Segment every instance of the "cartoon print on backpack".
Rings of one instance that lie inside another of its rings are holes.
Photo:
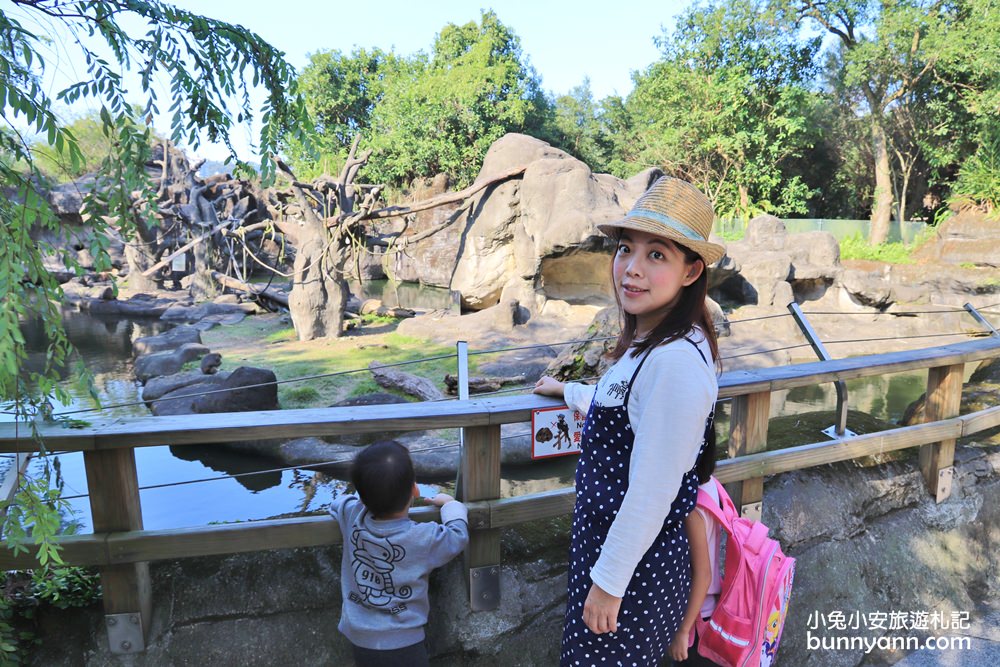
[[[771,667],[777,649],[785,619],[789,597],[791,592],[794,570],[794,565],[789,571],[778,592],[777,598],[767,621],[760,657],[760,667]]]
[[[377,606],[387,606],[394,598],[408,599],[412,593],[409,586],[403,586],[397,591],[394,586],[391,573],[395,569],[393,564],[402,560],[406,553],[402,546],[392,544],[388,539],[375,540],[368,537],[362,537],[361,530],[355,530],[352,536],[354,574],[360,591],[368,603]]]

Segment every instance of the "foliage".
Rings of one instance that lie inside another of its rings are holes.
[[[934,228],[929,226],[918,234],[912,243],[892,242],[887,242],[872,244],[859,233],[840,240],[840,253],[841,259],[850,260],[868,260],[894,264],[914,264],[912,253],[934,235]]]
[[[596,173],[607,172],[611,148],[610,134],[607,130],[602,107],[593,97],[589,78],[585,78],[582,84],[570,90],[568,94],[557,97],[554,102],[551,127],[544,138],[586,163]]]
[[[406,66],[406,62],[394,53],[377,49],[367,50],[359,48],[347,55],[337,50],[321,51],[310,55],[308,64],[304,69],[298,83],[315,128],[310,143],[291,137],[284,146],[285,155],[299,178],[310,179],[325,174],[335,174],[340,171],[355,135],[363,133],[370,127],[372,112],[384,95],[386,78],[403,74],[398,70]]]
[[[636,77],[636,84],[621,110],[611,110],[612,121],[627,128],[626,132],[613,137],[620,175],[625,176],[647,166],[659,166],[700,186],[715,204],[720,217],[749,217],[761,213],[805,212],[805,201],[811,193],[799,177],[787,172],[784,164],[811,146],[807,113],[810,101],[806,85],[813,68],[813,57],[819,45],[818,39],[800,41],[788,20],[761,1],[746,3],[733,0],[721,0],[689,10],[678,21],[676,30],[658,40],[664,57]]]
[[[959,207],[972,205],[985,207],[988,215],[995,219],[1000,219],[1000,125],[995,134],[980,146],[975,153],[964,162],[953,185],[950,203]]]
[[[37,239],[39,229],[57,237],[62,232],[44,189],[45,180],[33,157],[40,143],[51,159],[74,174],[85,168],[87,158],[73,129],[57,117],[52,107],[56,100],[71,107],[88,99],[99,108],[95,121],[111,150],[101,163],[94,191],[85,197],[86,222],[94,229],[90,250],[97,271],[109,268],[106,221],[111,218],[127,238],[138,224],[154,224],[155,196],[144,169],[152,134],[148,124],[163,104],[171,115],[171,138],[198,146],[201,134],[225,144],[237,160],[228,136],[235,124],[250,120],[255,113],[248,94],[252,86],[263,85],[268,94],[261,113],[260,151],[265,179],[274,174],[272,160],[282,130],[307,126],[303,103],[297,98],[294,73],[277,50],[242,27],[198,16],[157,0],[62,2],[55,0],[14,0],[13,8],[0,11],[0,104],[8,129],[0,134],[0,183],[6,196],[0,198],[0,288],[5,297],[0,303],[0,403],[12,406],[21,427],[31,435],[35,424],[27,419],[56,400],[69,401],[57,383],[70,347],[62,328],[58,305],[63,293],[46,267],[45,258],[78,269],[74,256]],[[40,563],[60,562],[52,539],[59,530],[58,497],[43,479],[21,479],[20,490],[3,518],[4,539],[9,543],[31,538],[38,546]],[[48,36],[37,27],[43,21],[58,32],[64,48],[86,68],[85,77],[51,97],[41,82],[49,66],[43,57]],[[49,342],[41,371],[25,372],[27,352],[19,323],[40,316]],[[160,77],[172,83],[165,100],[151,84]],[[137,77],[138,87],[126,83],[126,76]],[[41,137],[32,147],[28,132]]]
[[[905,244],[896,242],[871,245],[860,233],[840,240],[840,255],[842,260],[867,260],[898,264],[909,264],[913,263],[909,253],[909,247]]]
[[[293,167],[300,173],[314,174],[338,163],[354,135],[361,133],[363,147],[373,148],[375,155],[363,171],[366,180],[406,187],[414,178],[446,172],[457,187],[467,185],[477,174],[488,147],[507,132],[540,132],[546,118],[549,104],[541,90],[537,73],[525,61],[518,36],[500,21],[493,11],[484,11],[479,23],[447,24],[437,36],[430,55],[419,53],[411,57],[360,49],[347,56],[335,51],[314,54],[302,75],[306,105],[318,115],[314,143],[320,154],[290,149]]]
[[[70,165],[61,153],[50,148],[43,138],[31,142],[31,151],[34,157],[34,163],[40,173],[50,180],[59,183],[69,182],[89,173],[97,172],[105,159],[112,153],[113,145],[112,138],[106,133],[98,112],[92,111],[67,124],[65,128],[75,139],[81,155],[81,161],[75,165]]]
[[[37,570],[5,573],[0,591],[0,665],[17,665],[25,661],[31,648],[39,642],[33,628],[38,608],[45,604],[61,609],[90,606],[100,598],[100,581],[98,575],[83,568],[71,567],[45,567]]]
[[[903,218],[924,205],[922,194],[944,188],[962,161],[976,149],[972,141],[984,116],[997,115],[996,99],[1000,93],[1000,58],[999,5],[995,0],[958,0],[946,4],[932,0],[906,0],[891,3],[878,0],[838,0],[822,3],[805,0],[788,0],[784,4],[805,22],[836,36],[836,44],[827,52],[824,82],[844,121],[839,125],[852,131],[860,121],[868,136],[848,132],[837,145],[850,152],[863,145],[861,154],[844,155],[841,162],[852,174],[850,181],[869,183],[874,238],[879,241],[887,234],[889,213],[895,203],[896,218]]]

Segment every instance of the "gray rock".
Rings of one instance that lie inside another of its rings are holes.
[[[142,398],[148,404],[173,391],[192,384],[205,382],[205,376],[199,372],[189,372],[151,378],[142,388]],[[220,383],[229,373],[220,373],[215,375],[213,380]]]
[[[187,375],[193,375],[199,381],[190,382],[176,387],[162,394],[149,404],[150,411],[157,416],[195,414],[194,403],[205,393],[222,389],[228,374],[206,375],[196,373]]]
[[[172,350],[188,343],[202,343],[199,329],[188,326],[177,326],[159,335],[140,337],[133,342],[133,356],[139,356]]]
[[[485,158],[479,178],[486,178],[517,165],[528,165],[523,178],[498,185],[479,196],[466,223],[449,287],[461,293],[463,308],[479,310],[498,304],[506,286],[520,282],[540,285],[538,296],[530,299],[519,298],[522,306],[534,314],[546,298],[584,298],[595,293],[606,299],[607,289],[605,280],[609,258],[604,250],[611,244],[596,228],[596,224],[620,218],[660,172],[651,169],[627,181],[604,175],[594,175],[584,163],[543,142],[523,135],[509,134],[494,143]],[[585,282],[577,281],[578,276],[588,276]]]
[[[200,397],[192,404],[193,411],[200,414],[211,413],[274,410],[278,409],[276,377],[273,370],[247,367],[239,367],[224,379],[220,387],[227,390],[222,392]]]
[[[753,249],[763,251],[781,251],[786,250],[787,232],[784,222],[775,216],[767,215],[762,215],[749,220],[744,239]]]
[[[137,379],[144,383],[151,378],[158,376],[171,375],[179,372],[185,363],[198,359],[209,352],[209,348],[198,343],[185,343],[176,349],[139,356],[135,359],[134,368],[134,373]]]
[[[240,318],[229,324],[241,320],[245,315],[257,312],[258,308],[255,304],[249,303],[232,304],[228,303],[209,303],[200,303],[196,306],[178,304],[170,307],[160,316],[162,320],[184,322],[195,322],[211,316],[235,316]]]

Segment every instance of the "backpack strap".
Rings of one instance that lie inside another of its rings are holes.
[[[739,516],[733,503],[727,492],[717,479],[713,478],[719,497],[719,503],[715,502],[714,498],[703,489],[698,490],[697,506],[711,515],[727,532],[732,533],[732,525],[734,520]]]

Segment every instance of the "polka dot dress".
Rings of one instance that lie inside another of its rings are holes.
[[[628,418],[627,405],[632,385],[644,361],[644,357],[632,377],[622,405],[610,407],[591,405],[582,436],[582,450],[576,472],[577,497],[574,510],[569,559],[568,598],[560,662],[561,666],[657,666],[666,653],[686,610],[690,587],[690,554],[683,520],[696,505],[698,481],[695,470],[687,471],[659,535],[639,563],[628,586],[619,611],[617,632],[598,635],[591,632],[583,622],[583,606],[592,584],[590,575],[628,487],[629,467],[634,437]]]

